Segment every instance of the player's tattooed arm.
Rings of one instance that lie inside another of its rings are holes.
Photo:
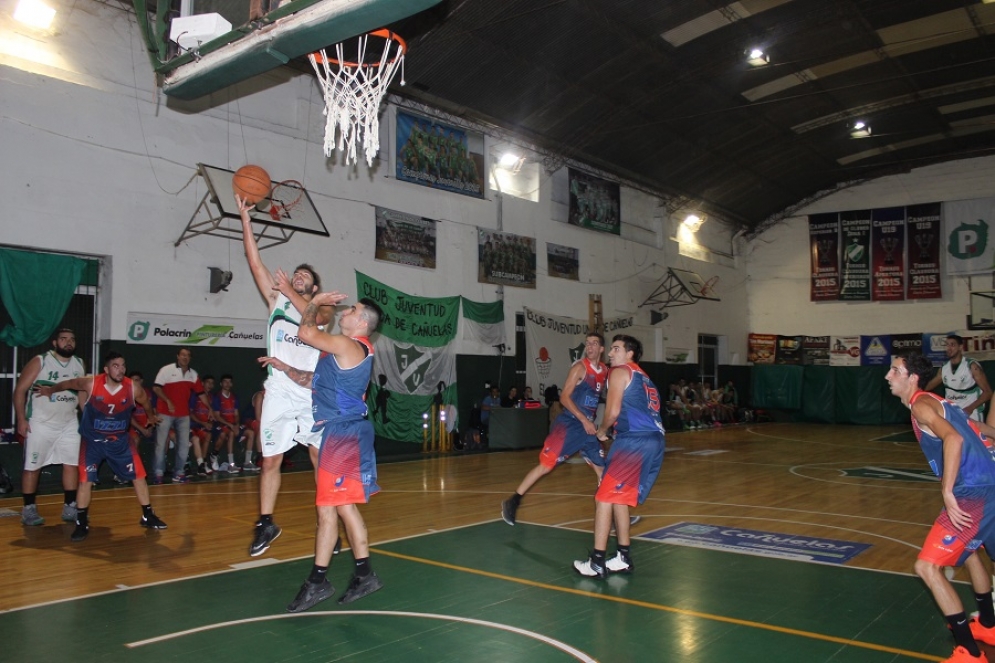
[[[298,384],[307,387],[311,385],[314,372],[302,370],[291,366],[280,360],[275,357],[262,357],[257,360],[263,367],[270,367],[283,372],[293,381]]]

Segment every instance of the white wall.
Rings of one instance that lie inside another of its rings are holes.
[[[855,210],[988,197],[995,195],[995,155],[952,162],[916,169],[904,174],[886,177],[835,193],[806,208],[756,238],[746,249],[749,278],[749,325],[752,332],[790,335],[877,334],[945,331],[964,328],[969,308],[969,284],[967,278],[941,275],[943,299],[902,302],[810,302],[810,258],[807,214]],[[974,277],[986,283],[981,289],[991,290],[989,277]]]
[[[233,170],[248,162],[264,166],[274,179],[298,179],[306,185],[332,236],[328,239],[299,234],[288,243],[262,252],[267,266],[290,268],[303,261],[314,263],[326,287],[353,293],[357,269],[406,292],[429,296],[460,294],[479,301],[494,301],[496,286],[477,283],[476,227],[498,228],[498,206],[493,199],[479,200],[399,182],[390,177],[386,165],[346,167],[322,155],[323,101],[313,78],[281,69],[191,103],[178,102],[159,93],[133,13],[91,0],[52,2],[59,11],[52,34],[40,35],[10,20],[14,0],[0,0],[0,197],[3,201],[0,244],[96,255],[108,258],[104,284],[110,300],[102,325],[102,338],[123,339],[128,310],[259,319],[265,310],[247,268],[239,243],[212,237],[195,238],[173,247],[205,192],[204,181],[194,177],[197,162]],[[508,338],[513,339],[514,312],[526,307],[586,319],[590,293],[601,293],[606,317],[636,312],[639,324],[648,324],[648,310],[637,308],[671,266],[694,270],[706,277],[721,275],[725,300],[675,309],[661,326],[668,345],[695,348],[698,332],[730,335],[730,351],[744,357],[747,326],[744,268],[717,265],[679,256],[676,242],[663,238],[655,248],[623,237],[672,236],[676,230],[649,196],[624,188],[623,220],[635,224],[618,238],[551,221],[551,180],[544,176],[538,204],[506,196],[501,220],[504,231],[537,238],[539,283],[535,290],[505,288]],[[423,270],[374,261],[374,204],[438,220],[438,269]],[[581,283],[546,277],[545,242],[580,248]],[[208,266],[232,270],[234,277],[228,292],[208,294]],[[731,233],[713,221],[701,234],[701,241],[727,252]],[[490,348],[461,347],[460,351],[492,353]]]

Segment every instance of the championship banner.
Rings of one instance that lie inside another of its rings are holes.
[[[861,350],[860,357],[860,365],[865,366],[890,366],[891,360],[891,351],[892,341],[890,335],[882,335],[878,336],[860,336],[860,343]]]
[[[469,131],[424,117],[417,116],[398,110],[396,117],[396,179],[478,198],[485,196],[484,179],[485,175],[483,154],[484,144],[483,134]]]
[[[910,352],[917,352],[923,353],[923,345],[924,335],[919,333],[914,334],[894,334],[890,335],[891,343],[891,355],[895,356]]]
[[[905,299],[905,207],[895,207],[872,210],[872,300],[877,301],[900,301]]]
[[[267,324],[266,320],[222,319],[164,314],[127,312],[127,344],[257,348],[267,348]]]
[[[870,268],[871,214],[870,210],[840,212],[843,273],[839,299],[843,301],[867,301],[871,300],[870,277]]]
[[[924,204],[906,207],[908,244],[908,268],[907,299],[924,299],[941,298],[940,261],[941,207],[939,203]]]
[[[803,345],[804,336],[787,336],[779,335],[777,338],[775,361],[776,364],[789,364],[794,365],[802,363]]]
[[[754,364],[773,364],[776,356],[776,349],[778,336],[770,334],[758,334],[750,333],[748,337],[748,350],[747,361]]]
[[[534,238],[487,230],[478,228],[478,282],[535,289],[536,285],[536,243]]]
[[[829,354],[830,342],[830,336],[805,336],[803,343],[803,348],[802,363],[805,365],[811,365],[828,366],[830,362]]]
[[[376,232],[375,260],[435,269],[437,244],[436,233],[436,222],[430,219],[375,206]]]
[[[579,281],[579,249],[560,245],[547,242],[547,267],[549,276],[557,278],[561,278],[575,281]]]
[[[811,280],[810,301],[835,301],[839,299],[840,287],[839,242],[839,213],[834,213],[809,215],[810,252],[811,256]]]
[[[562,390],[563,382],[572,364],[583,356],[585,338],[589,329],[587,321],[578,319],[556,316],[525,308],[526,356],[526,382],[533,387],[533,394],[543,394],[548,386],[555,384]]]
[[[568,223],[590,229],[620,235],[620,185],[606,180],[569,168],[568,172],[569,184],[569,200]]]
[[[425,416],[437,416],[440,411],[446,411],[447,426],[453,429],[457,425],[455,404],[456,400],[454,337],[456,333],[460,306],[459,297],[431,298],[408,295],[356,271],[358,298],[367,297],[378,303],[384,313],[375,343],[373,378],[367,400],[371,418],[377,435],[394,440],[422,444]]]
[[[988,235],[995,216],[995,198],[947,202],[943,203],[943,214],[944,234],[947,239],[947,273],[951,275],[965,275],[991,272],[995,266],[995,246]]]
[[[859,336],[830,336],[830,366],[859,366],[861,355],[861,340]]]

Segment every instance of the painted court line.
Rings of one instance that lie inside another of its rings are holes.
[[[406,555],[384,550],[371,548],[371,552],[404,560],[510,582],[547,590],[565,593],[686,616],[751,628],[876,651],[928,661],[942,661],[940,657],[902,649],[807,631],[696,611],[620,597],[604,595],[587,591],[557,586],[539,582]]]
[[[549,645],[566,653],[584,663],[598,663],[598,661],[585,653],[560,641],[538,633],[500,623],[442,614],[401,611],[348,611],[341,611],[271,615],[217,623],[163,635],[148,639],[124,644],[129,648],[135,648],[179,638],[202,632],[241,625],[281,619],[300,618],[322,618],[346,616],[381,616],[431,619],[454,623],[463,623],[501,630],[524,636]]]

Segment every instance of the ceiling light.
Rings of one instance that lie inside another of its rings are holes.
[[[861,120],[857,120],[850,126],[849,133],[852,138],[863,138],[870,137],[872,132],[870,125]]]
[[[499,165],[504,168],[510,168],[516,165],[519,161],[520,157],[512,152],[505,152],[501,157],[499,161]]]
[[[692,213],[687,215],[683,221],[683,225],[688,228],[692,232],[697,232],[705,221],[707,217],[703,214],[699,216],[698,214]]]
[[[747,62],[752,66],[756,67],[768,65],[770,61],[769,55],[757,47],[747,51]]]
[[[13,15],[14,19],[29,26],[40,29],[48,29],[52,22],[57,11],[39,0],[20,0]]]

